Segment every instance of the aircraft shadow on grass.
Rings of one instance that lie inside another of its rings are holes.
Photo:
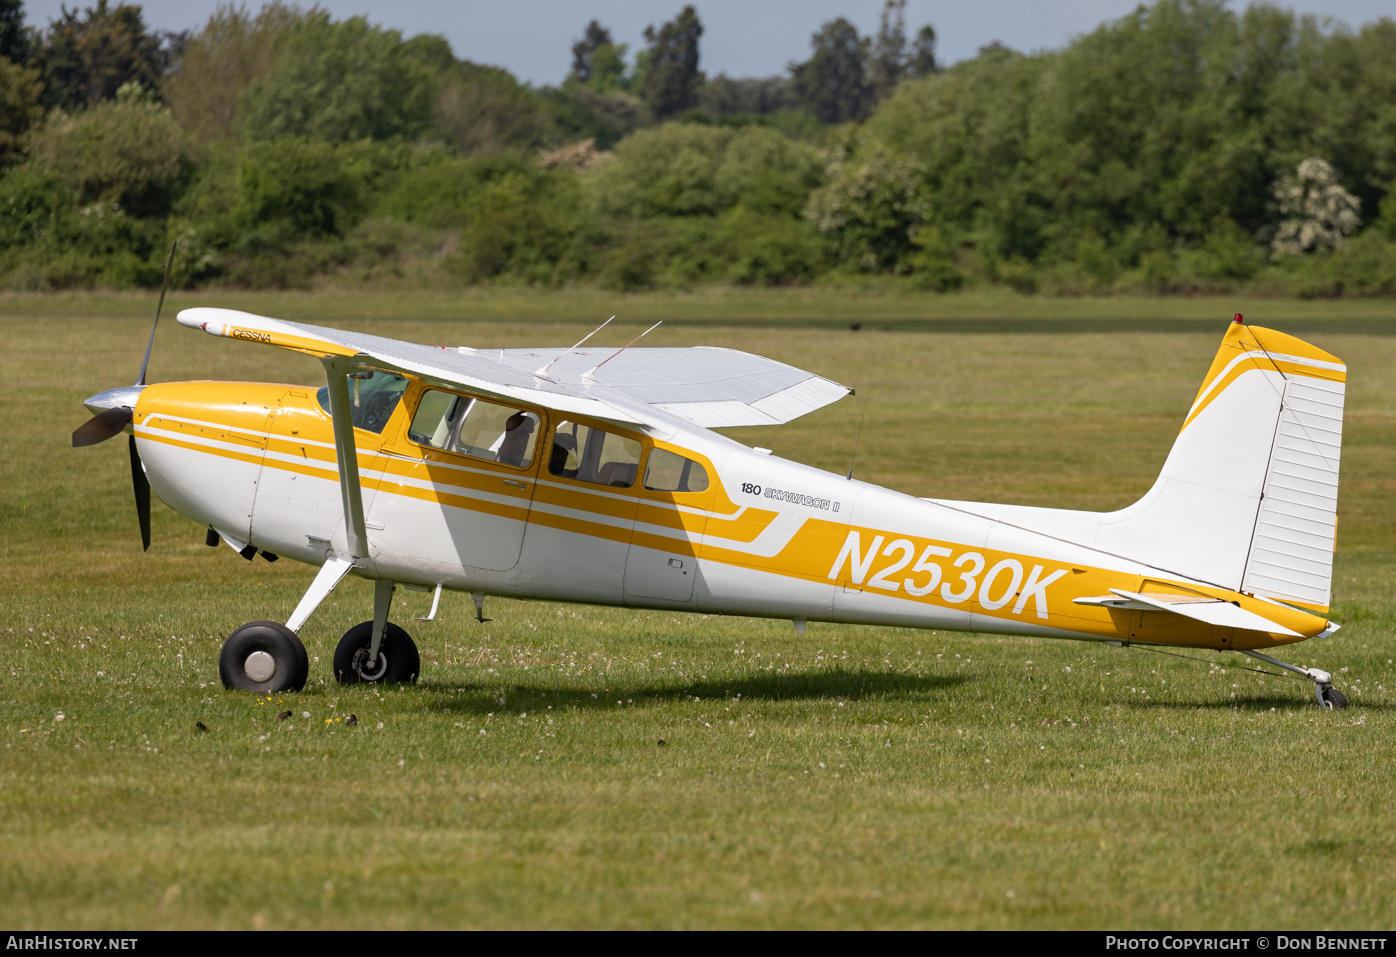
[[[1264,694],[1202,700],[1197,699],[1130,701],[1121,703],[1140,710],[1156,709],[1176,711],[1199,711],[1234,710],[1252,712],[1269,712],[1272,708],[1278,711],[1289,710],[1316,710],[1314,694],[1310,686],[1288,694]],[[1349,697],[1348,710],[1383,712],[1396,710],[1394,706],[1387,703],[1365,701]]]
[[[854,700],[877,698],[905,700],[929,696],[953,687],[965,680],[958,676],[927,676],[871,671],[830,671],[761,675],[725,680],[704,680],[681,684],[633,685],[622,683],[607,683],[581,687],[561,687],[544,683],[486,687],[470,683],[431,682],[431,688],[444,696],[443,705],[465,712],[492,713],[535,710],[541,707],[589,709],[615,708],[618,700],[638,707],[696,698],[706,700],[740,699],[745,701]]]

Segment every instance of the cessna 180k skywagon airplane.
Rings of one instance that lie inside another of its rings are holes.
[[[438,348],[207,307],[181,311],[178,322],[206,334],[311,354],[324,364],[322,387],[225,382],[144,383],[99,393],[84,403],[96,416],[73,434],[74,445],[91,445],[127,431],[143,539],[149,547],[149,491],[245,556],[290,557],[320,569],[286,624],[260,620],[235,629],[220,651],[220,674],[225,686],[262,692],[300,689],[307,680],[308,656],[296,633],[347,573],[375,581],[374,615],[342,636],[333,669],[340,682],[416,680],[420,658],[408,633],[387,619],[396,585],[435,591],[432,617],[443,589],[471,593],[479,612],[487,595],[794,620],[890,625],[1241,652],[1312,680],[1320,708],[1346,706],[1327,672],[1280,662],[1261,650],[1331,634],[1339,627],[1328,620],[1346,367],[1338,359],[1290,335],[1231,323],[1156,483],[1138,503],[1108,514],[918,498],[792,462],[717,434],[713,428],[785,423],[849,394],[842,385],[769,359],[719,348],[511,349]]]

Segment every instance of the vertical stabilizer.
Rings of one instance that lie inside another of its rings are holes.
[[[1154,488],[1136,505],[1102,518],[1099,544],[1173,571],[1228,587],[1324,609],[1328,608],[1335,537],[1339,456],[1346,369],[1339,359],[1299,339],[1273,330],[1234,323],[1229,329]]]

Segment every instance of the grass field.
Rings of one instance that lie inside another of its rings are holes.
[[[736,927],[1383,928],[1396,923],[1396,688],[1396,334],[1396,303],[1107,299],[1039,300],[991,293],[932,298],[850,291],[631,297],[503,292],[446,297],[176,294],[166,308],[215,303],[433,342],[488,346],[571,343],[604,316],[669,319],[654,343],[728,345],[795,363],[856,387],[858,395],[782,428],[736,431],[741,440],[842,474],[864,414],[856,475],[915,494],[1088,508],[1126,505],[1150,486],[1233,311],[1307,337],[1350,363],[1333,639],[1291,648],[1289,659],[1333,670],[1352,707],[1321,714],[1307,682],[1256,675],[1242,658],[1206,655],[1214,664],[1085,644],[814,624],[802,639],[788,623],[492,600],[483,626],[464,596],[444,597],[441,621],[423,625],[428,596],[407,592],[399,613],[422,647],[423,679],[412,689],[337,688],[327,677],[338,635],[371,612],[370,585],[348,581],[304,628],[313,674],[305,693],[263,700],[221,690],[215,664],[222,637],[245,620],[286,617],[313,574],[305,565],[246,563],[225,548],[204,548],[202,530],[157,503],[151,552],[141,555],[123,443],[72,451],[67,434],[87,417],[81,398],[135,378],[153,296],[0,296],[0,328],[10,349],[8,452],[0,461],[0,926],[13,928]],[[316,382],[315,361],[196,334],[169,323],[156,340],[152,379],[221,378]]]

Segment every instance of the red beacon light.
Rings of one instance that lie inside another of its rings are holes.
[[[1233,322],[1239,324],[1244,324],[1243,315],[1239,313],[1234,315]]]

